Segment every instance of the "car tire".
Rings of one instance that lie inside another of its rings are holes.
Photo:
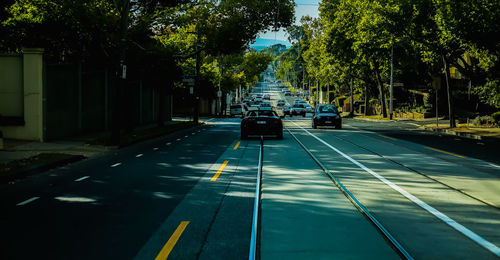
[[[277,133],[277,138],[278,140],[282,140],[283,138],[283,131]]]
[[[248,134],[246,132],[242,131],[241,130],[241,135],[240,139],[243,140],[249,139],[248,138]]]
[[[307,115],[304,113],[301,115],[304,117]]]
[[[335,129],[341,129],[342,127],[342,125],[341,124],[337,124],[336,126],[335,124]]]
[[[315,129],[317,129],[317,125],[313,122],[312,124],[312,128]]]

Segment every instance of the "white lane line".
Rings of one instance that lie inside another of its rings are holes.
[[[156,151],[160,148],[154,147],[153,150]]]
[[[86,176],[79,178],[75,180],[75,182],[79,182],[84,180],[90,177],[91,176]]]
[[[493,167],[500,168],[500,166],[497,165],[492,163],[489,163],[489,165]]]
[[[190,134],[194,135],[197,133],[194,132]]]
[[[19,206],[22,206],[34,201],[40,198],[41,197],[33,197],[29,199],[24,201],[17,204],[15,205]]]
[[[176,141],[180,141],[182,139],[179,138],[177,139],[176,140]]]
[[[123,163],[116,163],[110,166],[111,167],[116,167],[121,165]]]
[[[416,197],[408,192],[367,167],[344,153],[308,131],[294,122],[291,122],[316,139],[342,156],[358,166],[375,177],[389,186],[413,202],[438,218],[444,222],[469,238],[481,246],[498,256],[500,256],[500,248],[478,235],[464,226],[455,221],[449,217]]]
[[[141,154],[137,154],[136,157],[138,158],[143,156],[142,152]]]
[[[165,144],[167,145],[167,146],[172,144],[169,142]]]
[[[189,136],[187,135],[183,136],[186,138]]]

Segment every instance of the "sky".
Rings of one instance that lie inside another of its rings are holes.
[[[318,17],[319,13],[318,9],[320,0],[295,0],[296,5],[295,10],[295,17],[296,19],[295,24],[300,24],[300,20],[302,16],[308,15],[312,17]],[[267,39],[275,39],[287,41],[287,36],[283,28],[277,32],[272,32],[262,33],[257,37]]]

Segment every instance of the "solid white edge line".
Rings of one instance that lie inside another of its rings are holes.
[[[29,199],[24,201],[17,204],[15,205],[18,206],[22,206],[34,201],[40,198],[41,197],[33,197]]]
[[[121,163],[116,163],[110,166],[111,167],[115,167],[121,165]]]
[[[471,239],[478,244],[498,256],[500,256],[500,248],[483,238],[464,226],[455,221],[449,217],[416,197],[408,192],[362,164],[326,142],[294,122],[293,123],[297,126],[310,135],[333,150],[361,168],[389,186],[413,202],[438,218],[453,228],[466,236]]]
[[[86,176],[79,178],[75,180],[75,182],[79,182],[86,179],[90,177],[91,176]]]

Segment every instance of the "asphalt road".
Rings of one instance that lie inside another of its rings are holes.
[[[311,113],[304,117],[284,117],[284,140],[265,139],[263,160],[258,245],[257,251],[261,259],[392,259],[402,257],[379,229],[345,195],[296,140],[301,142],[384,228],[414,259],[497,259],[500,255],[500,152],[495,143],[481,142],[423,132],[414,125],[403,122],[372,122],[344,118],[342,129],[311,129]],[[206,126],[188,130],[132,146],[98,158],[86,160],[61,168],[42,173],[11,185],[0,185],[0,259],[180,259],[248,259],[260,140],[240,140],[240,118],[210,119]],[[270,91],[273,102],[284,98],[277,84],[263,83],[254,88],[254,92]]]

